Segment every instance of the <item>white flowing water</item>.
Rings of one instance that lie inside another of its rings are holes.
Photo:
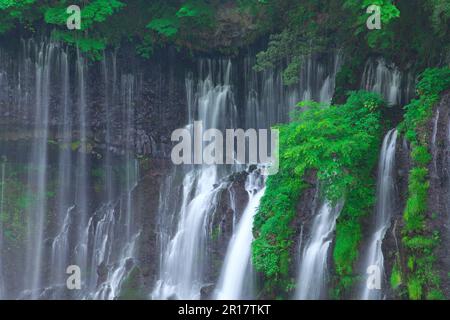
[[[433,166],[433,173],[438,176],[437,171],[437,156],[438,148],[436,144],[437,135],[438,131],[438,125],[440,118],[440,111],[438,108],[433,119],[433,127],[431,143],[432,143],[431,148],[433,156],[432,158]]]
[[[333,235],[337,220],[343,204],[339,204],[333,207],[331,204],[325,201],[319,208],[314,218],[310,234],[310,238],[306,242],[301,254],[300,261],[295,298],[301,300],[313,300],[326,298],[326,286],[328,278],[328,269],[329,249],[333,240]]]
[[[28,288],[30,293],[30,297],[35,299],[39,297],[39,290],[42,286],[42,264],[44,235],[47,210],[46,202],[47,190],[47,156],[48,134],[50,91],[50,79],[53,55],[56,47],[53,43],[47,45],[43,44],[38,48],[37,59],[35,63],[35,82],[36,80],[35,93],[34,136],[34,141],[29,162],[32,164],[28,174],[29,197],[34,199],[33,204],[29,211],[30,222],[28,226],[28,240],[29,246],[27,247],[26,260],[27,271],[24,278],[25,283],[24,287]]]
[[[27,191],[20,195],[24,213],[12,211],[9,203],[2,199],[0,212],[15,224],[0,225],[0,251],[7,254],[8,261],[0,254],[0,285],[1,297],[14,299],[89,298],[114,299],[119,295],[122,283],[133,267],[140,230],[134,218],[133,194],[138,182],[138,162],[134,157],[134,108],[140,88],[139,73],[125,73],[116,69],[115,54],[107,54],[103,67],[105,82],[105,91],[100,85],[94,93],[91,87],[91,76],[95,71],[95,64],[90,64],[80,52],[71,52],[59,43],[45,40],[37,41],[31,39],[21,41],[22,46],[17,57],[0,50],[0,104],[2,115],[19,114],[14,120],[19,124],[18,129],[9,127],[2,122],[2,130],[14,132],[12,142],[7,139],[2,151],[10,158],[11,174]],[[104,127],[106,151],[97,153],[94,161],[91,113],[93,100],[100,102],[98,106],[105,106],[107,117]],[[69,265],[80,266],[82,281],[82,290],[68,290],[66,286],[67,275],[66,270]],[[18,147],[14,146],[15,135],[20,136]],[[20,250],[6,250],[7,246],[17,246]],[[7,169],[5,180],[11,175]],[[3,181],[0,191],[5,191]],[[20,172],[24,167],[26,174]]]
[[[289,120],[289,112],[293,110],[297,103],[303,100],[313,100],[324,103],[330,103],[334,94],[336,74],[339,70],[342,60],[341,54],[339,51],[326,57],[321,63],[317,56],[308,55],[305,59],[299,75],[299,81],[297,85],[285,86],[283,82],[282,72],[278,69],[271,69],[264,71],[260,74],[252,69],[255,62],[253,58],[246,58],[244,62],[245,109],[245,121],[248,128],[261,128],[266,129],[277,123],[285,122]]]
[[[167,299],[171,298],[184,299],[199,299],[201,289],[204,284],[203,276],[203,265],[206,259],[207,221],[208,216],[214,209],[217,202],[216,196],[221,188],[214,188],[217,178],[217,173],[215,168],[212,166],[199,171],[192,171],[187,174],[183,182],[183,197],[177,230],[174,236],[169,242],[163,255],[160,278],[152,294],[152,299]]]
[[[384,259],[382,249],[382,242],[385,236],[387,230],[390,226],[392,215],[395,205],[393,196],[395,191],[394,185],[395,154],[397,138],[397,129],[392,129],[387,134],[384,139],[382,147],[378,166],[377,189],[377,199],[375,217],[374,216],[372,235],[368,246],[365,250],[366,254],[364,262],[363,272],[366,272],[369,268],[376,270],[375,276],[377,275],[384,276]],[[362,288],[360,292],[360,299],[366,300],[371,299],[382,299],[382,288],[373,288],[372,284],[368,285],[369,280],[366,275],[362,284]],[[369,271],[372,276],[373,270]]]
[[[62,286],[65,281],[65,274],[68,263],[69,232],[69,228],[71,221],[71,215],[75,206],[70,194],[71,182],[71,178],[72,154],[70,146],[72,141],[72,132],[71,105],[69,100],[70,80],[68,55],[65,51],[60,54],[59,69],[62,76],[62,95],[61,100],[63,109],[62,116],[62,122],[59,126],[58,130],[63,146],[59,151],[58,158],[58,185],[56,226],[62,226],[59,233],[55,238],[52,245],[51,260],[51,282]]]
[[[251,266],[251,246],[253,238],[252,232],[254,216],[258,209],[261,198],[264,194],[265,188],[262,187],[264,183],[261,178],[252,172],[247,178],[246,185],[246,190],[249,196],[249,201],[246,208],[241,217],[230,241],[219,281],[215,295],[216,299],[225,300],[235,300],[244,298],[243,294],[244,286],[248,285],[250,280],[245,277],[252,273],[248,271]]]
[[[90,270],[95,270],[101,266],[105,271],[104,280],[96,273],[92,273],[88,280],[89,296],[96,299],[114,299],[118,297],[122,283],[129,271],[128,264],[133,261],[140,233],[140,228],[134,228],[132,198],[133,192],[138,185],[139,165],[132,155],[133,141],[131,137],[134,118],[133,111],[137,82],[134,76],[130,74],[126,74],[121,77],[120,95],[123,108],[121,114],[124,131],[126,152],[125,157],[125,182],[123,195],[118,203],[111,198],[112,182],[113,177],[107,177],[112,173],[108,164],[105,168],[106,191],[107,203],[91,218],[85,231],[93,240],[91,247],[91,253],[88,257],[91,265]],[[116,75],[114,70],[112,83],[114,88]],[[113,70],[115,69],[115,55],[112,56]],[[101,217],[99,221],[95,221],[97,217]],[[112,98],[106,98],[107,101]]]
[[[373,92],[379,93],[386,100],[389,105],[400,105],[402,101],[402,75],[398,68],[393,65],[387,65],[383,59],[379,59],[375,62],[371,60],[367,61],[363,74],[361,88]],[[409,82],[406,86],[409,87]]]
[[[77,236],[77,245],[75,249],[75,263],[83,270],[87,270],[88,261],[87,260],[88,250],[87,239],[84,230],[89,218],[88,197],[88,174],[89,170],[88,161],[88,150],[87,131],[89,127],[89,116],[87,110],[87,63],[84,58],[77,49],[76,71],[78,83],[78,92],[77,99],[78,115],[79,147],[77,158],[77,166],[75,182],[76,186],[75,199],[78,229],[76,234]]]

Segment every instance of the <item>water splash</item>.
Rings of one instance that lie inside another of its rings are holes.
[[[342,208],[342,203],[333,207],[329,202],[325,201],[319,208],[314,218],[309,238],[306,243],[301,256],[300,261],[295,298],[301,300],[311,300],[322,299],[326,297],[326,287],[328,272],[328,254],[333,238],[337,218]]]

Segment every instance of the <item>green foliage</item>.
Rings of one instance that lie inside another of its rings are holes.
[[[450,89],[450,68],[430,68],[426,70],[420,75],[419,80],[420,80],[417,86],[417,90],[420,96],[427,95],[438,95],[445,90]]]
[[[87,30],[93,27],[95,23],[106,21],[108,17],[112,15],[117,11],[121,9],[126,5],[122,2],[117,0],[93,0],[83,6],[83,2],[79,4],[81,9],[81,30]],[[69,15],[66,10],[69,5],[78,4],[77,1],[59,1],[58,6],[48,8],[45,12],[44,17],[46,23],[65,26]]]
[[[177,19],[173,17],[169,17],[171,18],[161,18],[152,20],[147,26],[147,28],[155,31],[169,38],[170,38],[178,33],[179,27],[179,23]]]
[[[295,1],[282,0],[270,2],[263,10],[266,14],[269,10],[277,23],[272,27],[278,32],[272,33],[267,49],[258,54],[255,69],[259,71],[277,66],[285,69],[284,80],[286,85],[298,82],[298,71],[301,66],[303,57],[313,52],[322,52],[324,47],[335,47],[342,48],[350,62],[351,67],[345,70],[338,76],[342,79],[345,75],[351,83],[352,72],[363,66],[354,66],[362,60],[362,65],[369,54],[381,55],[400,66],[405,66],[413,64],[416,70],[421,70],[431,65],[450,60],[450,0],[441,1],[437,0],[412,1],[406,0],[352,0],[338,1],[332,0],[324,2],[310,1]],[[380,30],[369,30],[365,24],[370,15],[365,11],[369,6],[374,4],[380,6],[382,26]],[[337,87],[338,102],[342,102],[345,92],[339,92],[340,83]],[[350,84],[350,90],[355,90],[357,86]],[[417,12],[424,13],[419,16]]]
[[[391,0],[366,0],[362,1],[358,0],[346,0],[344,3],[344,7],[350,10],[357,18],[356,26],[354,34],[358,35],[362,33],[366,35],[367,42],[371,48],[388,48],[394,39],[394,34],[391,27],[391,22],[400,17],[400,12],[397,7],[393,4]],[[366,26],[366,22],[370,15],[365,10],[371,5],[375,5],[380,6],[382,27],[378,30],[368,30]]]
[[[199,19],[208,19],[212,16],[211,7],[207,5],[204,1],[198,0],[190,0],[185,2],[177,12],[176,15],[178,18],[189,17]]]
[[[450,51],[450,0],[425,0],[420,2],[383,0],[331,0],[323,2],[312,0],[297,1],[293,0],[231,0],[226,2],[202,0],[76,0],[46,1],[24,0],[0,0],[0,34],[18,27],[33,32],[45,30],[45,25],[49,25],[49,30],[57,29],[58,38],[76,46],[96,59],[102,58],[99,52],[108,46],[118,45],[123,41],[133,42],[139,54],[148,58],[155,48],[168,42],[189,48],[205,48],[204,37],[209,32],[215,33],[214,26],[222,24],[217,14],[223,8],[232,9],[238,15],[244,13],[240,19],[249,20],[256,35],[268,35],[270,39],[267,49],[259,53],[255,69],[260,70],[278,66],[285,69],[283,79],[286,84],[292,84],[298,81],[298,72],[302,64],[302,57],[314,52],[321,52],[331,47],[362,49],[369,45],[372,53],[381,54],[401,64],[413,60],[421,69],[433,62],[441,62]],[[68,32],[65,26],[68,15],[65,9],[71,4],[79,5],[82,11],[81,30]],[[382,30],[368,30],[365,25],[368,15],[365,9],[373,3],[381,7]]]
[[[165,11],[163,16],[152,20],[150,22],[147,26],[147,28],[156,32],[165,37],[174,39],[176,35],[180,36],[179,32],[183,30],[188,30],[192,32],[194,28],[203,28],[210,27],[212,23],[214,15],[212,7],[203,0],[188,0],[179,7],[179,9],[171,8]]]
[[[257,54],[257,62],[253,69],[260,71],[283,65],[287,63],[283,75],[283,82],[288,85],[298,82],[298,76],[304,56],[317,51],[323,50],[327,45],[326,37],[323,36],[328,30],[326,21],[319,21],[319,16],[323,10],[323,5],[315,1],[308,0],[303,2],[293,1],[280,1],[280,3],[272,2],[269,10],[274,14],[284,16],[277,18],[284,22],[284,28],[278,33],[271,35],[267,50],[261,52]],[[322,18],[329,17],[322,14]]]
[[[431,17],[432,25],[434,31],[441,36],[444,36],[449,33],[450,29],[450,0],[429,0],[424,3],[429,9],[432,13]]]
[[[31,29],[36,25],[42,30],[42,23],[49,25],[54,37],[77,47],[92,58],[97,60],[102,58],[102,52],[107,46],[118,45],[122,40],[134,41],[138,53],[147,58],[153,51],[155,42],[163,43],[168,40],[186,45],[188,41],[192,41],[194,37],[213,25],[214,21],[214,7],[219,4],[201,0],[157,0],[150,2],[143,0],[94,0],[84,1],[80,0],[70,1],[66,0],[56,1],[37,2],[33,0],[1,0],[0,5],[0,33],[10,30],[18,24]],[[69,16],[66,10],[69,5],[79,5],[81,10],[81,30],[67,30],[66,23]]]
[[[278,127],[280,131],[280,169],[278,174],[269,177],[265,194],[261,201],[260,207],[254,221],[253,263],[256,269],[266,276],[266,292],[273,292],[276,288],[286,293],[289,282],[287,275],[290,259],[289,252],[294,232],[292,225],[293,220],[297,214],[296,205],[303,190],[309,186],[304,176],[315,174],[321,187],[322,197],[335,204],[345,199],[345,204],[337,225],[337,235],[335,256],[335,263],[344,283],[351,271],[353,263],[357,257],[356,250],[362,234],[358,222],[360,218],[369,212],[373,202],[374,182],[370,175],[376,161],[380,138],[380,112],[378,108],[382,105],[381,99],[375,94],[361,91],[351,93],[344,105],[325,106],[311,102],[300,103],[299,107],[307,110],[298,110],[292,114],[293,122]]]
[[[108,41],[104,35],[100,35],[97,29],[100,24],[104,24],[110,16],[119,11],[126,5],[122,2],[117,0],[93,0],[86,4],[82,2],[72,1],[61,1],[57,4],[51,7],[46,8],[44,15],[45,23],[52,24],[62,28],[53,32],[53,36],[58,39],[66,42],[79,48],[81,52],[87,53],[94,59],[98,60],[102,58],[102,52],[106,47]],[[81,13],[81,30],[66,30],[66,23],[69,16],[66,10],[68,6],[74,4],[80,5]]]
[[[395,34],[391,26],[393,21],[400,17],[400,12],[391,0],[354,0],[338,1],[332,0],[325,3],[310,0],[308,1],[281,1],[277,6],[270,8],[279,16],[277,23],[283,20],[281,31],[271,36],[267,50],[260,52],[257,56],[257,62],[254,69],[258,71],[279,66],[285,66],[283,81],[288,85],[298,82],[298,73],[301,67],[302,58],[306,55],[316,52],[321,52],[324,48],[333,46],[342,48],[342,43],[350,43],[355,40],[351,37],[356,37],[355,42],[360,38],[364,37],[371,48],[390,48],[395,39]],[[365,9],[373,4],[379,5],[381,9],[381,18],[383,25],[382,30],[367,30],[366,23],[368,16]],[[354,46],[361,47],[360,41]],[[333,33],[333,37],[328,36]]]
[[[34,12],[30,11],[35,3],[35,0],[0,0],[0,34],[4,33],[8,31],[14,27],[15,23],[19,22],[23,24],[28,27],[32,16],[34,16]]]

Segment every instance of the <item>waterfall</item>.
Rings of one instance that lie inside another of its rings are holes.
[[[13,212],[6,212],[9,224],[3,225],[0,218],[0,289],[2,297],[23,299],[82,298],[114,299],[120,295],[122,283],[134,266],[140,231],[133,203],[133,199],[139,177],[139,163],[135,158],[135,127],[134,106],[140,91],[139,73],[126,73],[116,67],[115,52],[107,54],[103,67],[105,79],[105,88],[92,89],[91,75],[97,71],[96,64],[88,63],[87,59],[77,50],[72,51],[56,41],[21,40],[21,49],[17,58],[0,50],[0,107],[7,120],[12,119],[12,125],[2,123],[2,129],[7,133],[5,145],[2,149],[11,160],[11,179],[20,187],[23,183],[26,195],[17,195],[25,212],[16,213],[24,216],[12,216]],[[82,281],[81,290],[68,290],[66,268],[72,264],[80,267]],[[93,123],[91,116],[98,111],[91,105],[97,102],[106,109],[105,132],[98,131],[97,136],[93,136],[92,131],[103,123]],[[26,228],[22,239],[14,234],[5,237],[4,230],[15,226]],[[93,140],[101,138],[103,132],[105,136],[104,151],[93,149]],[[0,211],[12,209],[3,199],[5,181],[1,181],[2,198]],[[23,166],[27,175],[16,173]],[[14,250],[4,250],[5,245],[12,246]],[[12,146],[17,139],[19,147]]]
[[[55,50],[55,43],[49,44],[43,44],[38,48],[37,57],[35,64],[35,79],[36,83],[34,125],[34,131],[33,136],[34,140],[31,154],[30,163],[34,165],[29,170],[28,177],[29,195],[34,198],[34,205],[29,209],[30,222],[28,228],[28,240],[29,246],[27,247],[26,260],[27,271],[24,277],[32,299],[38,298],[41,286],[42,274],[43,245],[47,210],[46,202],[47,192],[47,153],[49,121],[50,79],[53,55]]]
[[[209,216],[213,213],[217,204],[217,195],[221,189],[226,188],[226,184],[222,183],[217,184],[221,178],[228,174],[214,165],[201,165],[200,167],[188,169],[184,174],[181,203],[180,207],[171,210],[163,205],[160,209],[160,215],[173,217],[166,222],[161,223],[161,256],[160,275],[152,294],[152,299],[166,299],[170,298],[185,299],[199,299],[201,289],[205,283],[203,268],[207,260],[206,247]],[[215,128],[222,129],[235,127],[236,109],[230,83],[231,71],[231,61],[219,61],[219,71],[218,75],[213,74],[215,63],[209,60],[200,62],[199,72],[200,77],[196,93],[187,92],[188,101],[192,101],[192,97],[196,97],[193,106],[188,102],[189,110],[202,121],[205,128]],[[178,221],[175,233],[170,235],[170,224],[174,221]],[[186,81],[188,89],[194,87],[190,83],[190,74]],[[177,175],[173,173],[169,179],[176,179]],[[167,186],[173,186],[173,182],[168,182]],[[171,190],[163,191],[163,194],[168,194]],[[202,76],[206,70],[206,77]]]
[[[438,148],[436,142],[438,130],[438,125],[440,118],[440,112],[439,107],[436,111],[435,115],[433,118],[433,127],[431,143],[432,143],[431,147],[433,158],[432,156],[433,165],[433,169],[432,173],[436,176],[438,176],[437,161],[437,156]]]
[[[166,246],[166,250],[163,254],[160,278],[157,283],[156,287],[152,294],[152,299],[166,299],[170,298],[185,299],[199,299],[201,289],[204,284],[203,275],[203,269],[206,258],[207,225],[208,217],[214,210],[217,203],[217,195],[222,186],[218,188],[213,188],[217,178],[214,167],[208,167],[201,170],[200,172],[192,171],[187,174],[183,182],[183,197],[178,225],[175,234]],[[195,193],[191,197],[191,192]]]
[[[393,195],[395,191],[394,186],[395,155],[397,136],[397,129],[392,129],[387,134],[384,139],[382,147],[378,166],[377,189],[377,199],[375,217],[374,216],[372,235],[370,239],[369,244],[365,251],[366,255],[364,261],[364,265],[363,272],[367,272],[368,268],[374,266],[378,268],[380,276],[384,274],[384,259],[382,249],[382,242],[387,230],[390,226],[391,219],[395,204]],[[382,299],[382,290],[372,289],[365,280],[360,293],[360,299]]]
[[[97,215],[103,217],[95,224],[92,217],[85,233],[93,234],[94,239],[92,247],[91,270],[95,270],[100,266],[105,269],[106,274],[99,289],[95,289],[99,281],[99,275],[91,275],[89,286],[94,293],[92,298],[101,299],[115,299],[120,292],[122,283],[129,271],[130,262],[134,259],[140,232],[140,228],[134,228],[132,198],[133,192],[138,185],[139,169],[138,161],[132,155],[133,142],[132,137],[134,116],[132,111],[136,92],[136,79],[132,74],[122,75],[120,91],[123,105],[122,118],[124,125],[124,135],[126,147],[125,156],[125,191],[118,206],[113,200],[109,200],[106,206],[100,209]],[[106,170],[106,181],[112,179],[107,177],[111,172],[107,166]],[[119,209],[119,219],[115,218]],[[113,63],[115,66],[115,56],[113,56]],[[106,189],[112,188],[107,184]],[[107,191],[107,200],[110,195]]]
[[[9,166],[24,165],[26,174],[13,178],[27,190],[23,200],[24,211],[18,219],[26,229],[23,238],[11,239],[3,232],[12,226],[1,225],[0,248],[5,255],[0,257],[0,287],[3,297],[25,299],[114,299],[121,296],[122,286],[134,267],[141,267],[138,259],[143,248],[141,236],[142,232],[134,201],[139,189],[140,165],[135,156],[139,130],[148,129],[147,114],[137,114],[138,104],[149,96],[157,95],[157,110],[163,111],[162,94],[151,88],[155,81],[164,85],[163,77],[149,80],[142,90],[141,73],[131,64],[124,66],[118,63],[118,51],[105,52],[102,63],[92,62],[78,50],[69,48],[60,43],[41,39],[37,40],[21,40],[21,48],[17,57],[0,49],[0,107],[5,119],[1,129],[7,133],[6,146],[1,146],[9,160],[11,151],[23,151],[9,161],[5,179],[10,179]],[[196,299],[201,297],[205,286],[216,287],[225,293],[234,286],[238,296],[247,297],[238,287],[246,287],[251,274],[248,258],[237,263],[234,244],[225,242],[230,234],[224,234],[225,248],[219,258],[227,261],[214,261],[216,270],[211,272],[211,239],[213,224],[218,215],[221,197],[227,194],[235,222],[228,232],[234,234],[233,243],[245,243],[245,253],[250,256],[251,221],[264,189],[263,184],[257,186],[257,192],[250,190],[253,182],[247,181],[247,192],[250,199],[245,210],[237,205],[238,197],[231,190],[231,175],[244,170],[244,165],[229,166],[196,165],[175,168],[161,186],[158,234],[160,248],[158,281],[152,289],[152,297],[158,299],[175,298]],[[242,65],[225,59],[199,61],[197,70],[187,71],[185,81],[188,119],[187,128],[192,128],[193,120],[202,120],[204,128],[230,129],[245,128],[266,129],[277,123],[288,121],[289,112],[300,99],[307,98],[330,102],[334,89],[334,80],[340,61],[339,54],[306,57],[298,85],[283,86],[281,68],[258,73],[251,69],[251,58],[245,59],[243,73],[237,67]],[[80,267],[82,281],[81,290],[68,290],[66,269],[72,265]],[[229,275],[233,269],[240,270],[240,284],[232,284]],[[3,198],[6,185],[2,181],[2,211],[11,204]],[[4,250],[14,240],[19,250]],[[18,146],[10,146],[19,141]]]
[[[373,60],[368,60],[365,66],[362,78],[361,88],[370,91],[378,93],[383,97],[389,105],[400,105],[402,102],[402,75],[398,68],[393,65],[388,65],[384,59],[379,59],[374,62]],[[410,88],[409,80],[406,85],[406,89]],[[409,92],[405,93],[409,95]],[[410,97],[406,97],[407,100]]]
[[[69,99],[70,81],[68,53],[62,52],[60,56],[60,71],[62,75],[62,95],[61,100],[63,108],[62,115],[62,119],[58,129],[63,147],[59,150],[58,159],[58,184],[59,188],[57,196],[57,210],[56,225],[59,226],[61,231],[55,238],[52,245],[51,262],[51,280],[53,283],[63,285],[65,272],[68,265],[68,254],[67,250],[69,242],[69,229],[71,214],[74,208],[74,205],[70,197],[71,177],[72,154],[71,150],[72,134],[71,105]]]
[[[165,195],[175,192],[181,194],[178,199],[169,200],[161,198],[159,211],[160,221],[160,274],[151,295],[152,299],[197,299],[201,297],[201,290],[210,280],[205,275],[205,265],[209,260],[206,250],[209,234],[209,224],[218,204],[218,195],[227,188],[227,183],[220,179],[238,169],[213,166],[202,166],[195,168],[184,168],[174,172],[166,181],[160,194]],[[285,87],[282,81],[281,70],[268,70],[258,74],[252,68],[254,61],[250,58],[244,59],[244,92],[239,92],[244,106],[243,122],[245,128],[269,128],[274,124],[287,121],[289,112],[301,98],[316,99],[322,102],[330,103],[334,90],[335,75],[340,65],[340,57],[339,52],[321,61],[316,57],[308,56],[300,74],[300,82],[297,86]],[[197,86],[192,73],[188,73],[185,81],[188,114],[190,123],[195,119],[203,120],[205,128],[237,128],[237,115],[232,82],[232,66],[231,62],[205,60],[200,63]],[[258,203],[263,194],[262,185],[259,192],[249,191],[250,199],[245,212],[235,227],[227,252],[215,294],[218,298],[231,297],[244,297],[242,289],[249,277],[249,260],[251,247],[252,221]],[[182,187],[176,188],[182,175]],[[242,251],[238,254],[238,247]]]
[[[245,189],[249,195],[249,200],[246,208],[243,213],[230,241],[218,285],[216,289],[216,298],[223,300],[234,300],[246,298],[243,296],[244,287],[249,287],[248,282],[249,269],[251,268],[251,245],[253,238],[252,230],[253,228],[253,219],[265,190],[262,186],[264,182],[254,171],[247,177]]]
[[[78,226],[77,235],[77,245],[75,249],[75,263],[83,270],[87,270],[87,250],[86,235],[84,232],[88,217],[88,170],[90,169],[88,166],[87,131],[89,127],[87,109],[87,94],[86,90],[87,84],[87,64],[84,57],[81,56],[79,49],[77,49],[76,71],[78,83],[77,108],[78,106],[78,129],[79,133],[78,140],[79,146],[77,158],[76,183],[75,195],[77,222]]]
[[[254,58],[248,57],[244,59],[244,79],[245,101],[245,119],[247,127],[254,128],[268,128],[275,124],[285,122],[289,120],[289,112],[293,110],[297,103],[304,100],[313,100],[324,103],[330,103],[334,94],[336,73],[338,72],[341,65],[342,59],[340,50],[334,53],[327,55],[321,59],[315,55],[309,55],[304,58],[304,62],[300,71],[298,84],[289,86],[285,86],[283,82],[282,70],[276,69],[271,69],[258,73],[252,69],[255,62]]]
[[[108,200],[112,200],[114,193],[113,176],[112,149],[112,133],[111,122],[112,124],[114,110],[112,108],[116,103],[117,69],[117,63],[116,52],[113,52],[111,59],[112,69],[111,71],[108,62],[108,56],[104,53],[102,64],[102,69],[104,80],[104,91],[105,96],[104,101],[104,112],[106,119],[105,145],[106,149],[105,153],[105,171],[106,197]]]
[[[309,300],[322,299],[326,297],[327,268],[329,255],[328,254],[330,246],[332,242],[337,218],[342,208],[342,204],[338,204],[333,207],[329,202],[325,201],[319,208],[314,218],[309,238],[302,251],[298,273],[297,286],[295,297],[301,300]]]

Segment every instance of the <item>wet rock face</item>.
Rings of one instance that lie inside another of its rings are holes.
[[[408,196],[408,177],[411,165],[410,154],[410,145],[404,137],[399,137],[396,146],[394,181],[395,188],[394,201],[395,207],[394,209],[390,227],[386,232],[382,245],[382,249],[384,258],[385,278],[383,282],[383,291],[387,299],[392,299],[403,298],[398,296],[398,292],[406,292],[401,288],[394,292],[390,285],[389,278],[397,258],[401,265],[406,265],[406,261],[403,261],[405,256],[401,243],[402,236],[401,231],[403,227],[403,213]]]
[[[430,148],[432,156],[432,160],[429,166],[430,186],[428,196],[428,203],[427,220],[432,230],[439,230],[441,241],[436,253],[437,258],[436,269],[440,271],[441,284],[444,295],[450,297],[450,278],[447,271],[450,270],[450,181],[450,172],[449,168],[450,164],[450,124],[449,120],[450,112],[450,91],[443,95],[441,100],[435,109],[433,118],[430,122],[429,129],[430,127]]]
[[[305,177],[305,182],[307,182],[308,186],[302,193],[297,205],[297,215],[293,220],[291,226],[295,233],[293,237],[294,241],[293,245],[290,248],[290,257],[296,257],[290,261],[289,274],[291,279],[297,279],[298,273],[298,267],[300,263],[301,255],[300,247],[310,233],[310,231],[315,213],[318,203],[318,191],[316,181],[316,172],[310,170]],[[266,297],[270,299],[275,297]]]
[[[131,294],[134,289],[135,292],[150,292],[158,275],[159,263],[159,247],[157,237],[158,227],[157,223],[160,194],[160,188],[163,181],[170,169],[170,162],[160,159],[149,160],[148,168],[143,173],[142,178],[133,192],[132,197],[133,209],[136,214],[135,223],[139,228],[141,232],[139,238],[136,258],[133,262],[134,268],[134,273],[133,278],[139,278],[143,281],[132,281],[133,285],[128,289],[127,295]]]
[[[85,103],[84,115],[89,149],[100,155],[108,151],[118,155],[124,154],[127,149],[132,149],[135,154],[156,157],[170,157],[171,135],[173,130],[184,127],[186,123],[186,101],[185,78],[187,70],[196,67],[181,54],[170,48],[163,49],[150,60],[139,59],[130,49],[122,48],[118,51],[105,51],[105,60],[98,63],[85,59],[84,73]],[[17,57],[17,52],[2,48],[2,61],[0,65],[0,80],[2,87],[0,94],[0,140],[31,140],[35,134],[35,110],[37,86],[35,77],[36,57],[31,56],[24,60]],[[47,90],[49,114],[48,124],[49,138],[57,143],[62,142],[62,130],[64,123],[71,123],[71,141],[80,141],[80,91],[79,68],[80,60],[72,49],[56,46],[52,53],[53,58],[48,64],[50,82]],[[27,45],[31,47],[42,45],[36,40],[30,40]],[[67,58],[67,72],[63,73],[62,61]],[[69,111],[66,116],[63,112],[67,101]],[[63,92],[67,92],[67,97],[63,97]],[[17,49],[23,54],[24,49]]]
[[[449,118],[450,114],[450,92],[446,92],[433,112],[433,116],[427,126],[428,147],[433,159],[428,166],[430,187],[428,193],[428,207],[426,220],[431,230],[438,230],[441,236],[441,242],[436,251],[436,269],[440,270],[441,288],[445,296],[450,296],[450,286],[448,274],[450,267],[450,250],[448,244],[450,240],[450,182],[449,178],[450,154]],[[397,198],[395,212],[390,229],[386,233],[382,246],[385,259],[385,274],[389,277],[396,259],[400,262],[402,270],[407,270],[407,256],[402,244],[403,214],[408,196],[408,177],[412,165],[410,155],[411,149],[408,142],[403,137],[397,145],[396,158],[396,170],[397,174],[395,182]],[[404,299],[408,297],[398,294],[408,292],[402,283],[402,287],[394,291],[388,286],[386,291],[387,299]]]
[[[151,60],[142,60],[136,57],[125,49],[114,56],[116,60],[115,64],[122,67],[121,74],[117,75],[118,79],[109,79],[101,81],[104,77],[105,69],[110,73],[113,68],[111,60],[107,56],[105,65],[94,64],[88,80],[90,90],[88,105],[92,130],[91,136],[97,146],[102,150],[106,148],[117,154],[122,154],[127,146],[133,149],[135,154],[156,157],[169,157],[172,144],[170,138],[173,130],[183,127],[187,121],[185,112],[186,108],[185,77],[186,68],[189,68],[189,62],[181,63],[183,56],[174,54],[170,48]],[[107,130],[110,130],[109,135],[109,142],[107,138]]]
[[[227,178],[228,182],[227,187],[220,190],[217,201],[218,205],[213,215],[210,225],[210,243],[208,246],[208,257],[210,262],[205,271],[205,278],[207,283],[201,291],[201,295],[202,299],[211,299],[214,289],[214,285],[217,281],[219,277],[224,259],[227,252],[229,242],[233,234],[233,229],[245,209],[249,199],[247,191],[245,189],[245,183],[248,173],[246,172],[240,172],[234,174]]]

